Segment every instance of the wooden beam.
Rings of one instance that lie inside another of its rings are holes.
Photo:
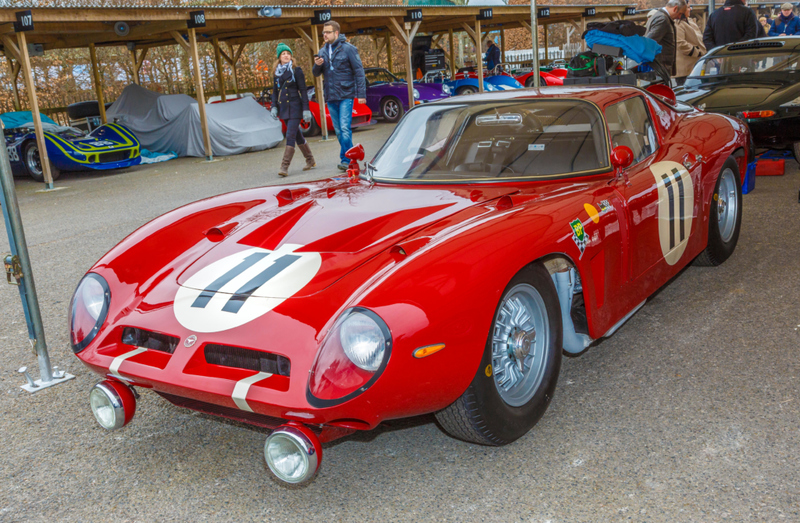
[[[320,111],[320,124],[323,140],[328,140],[327,113],[327,107],[325,101],[324,92],[323,75],[316,77],[316,86],[315,88],[316,98]],[[312,38],[315,52],[314,55],[318,55],[320,50],[319,31],[316,26],[312,26]]]
[[[396,19],[392,17],[393,18],[389,18],[390,24],[388,27],[389,29],[403,44],[408,45],[408,37],[404,28],[398,23]]]
[[[482,93],[484,92],[483,63],[482,54],[482,41],[478,38],[475,43],[476,53],[477,70],[478,76],[478,82],[479,92]],[[481,35],[481,21],[476,18],[475,24],[474,35]]]
[[[143,47],[140,52],[138,57],[136,60],[137,75],[140,70],[142,66],[147,54],[149,50],[149,47]]]
[[[505,63],[506,61],[506,50],[505,35],[505,31],[504,27],[501,27],[500,31],[501,43],[501,62]]]
[[[549,52],[548,31],[549,25],[544,23],[543,28],[543,35],[545,55],[544,60],[545,63],[549,63],[548,54],[549,56]]]
[[[294,29],[295,31],[310,49],[313,49],[313,41],[309,34],[301,27],[295,27]]]
[[[222,104],[226,102],[226,89],[224,76],[223,61],[222,61],[218,39],[214,38],[212,41],[212,45],[214,50],[215,64],[216,71],[221,100]]]
[[[406,75],[408,90],[408,101],[409,109],[415,108],[414,88],[415,70],[414,72],[412,61],[412,50],[413,40],[419,28],[421,21],[416,21],[407,32],[406,61],[407,75]]]
[[[11,55],[14,59],[21,62],[22,60],[20,51],[17,45],[9,35],[5,35],[2,37],[4,45],[4,49],[6,53]]]
[[[450,59],[449,59],[451,79],[455,79],[455,51],[454,32],[452,27],[448,29],[449,35]]]
[[[102,123],[105,124],[107,123],[104,101],[102,80],[97,63],[96,48],[94,44],[89,44],[90,58],[92,69],[94,86]]]
[[[206,112],[204,91],[203,86],[203,79],[201,75],[196,37],[195,28],[188,28],[188,45],[190,49],[190,57],[193,63],[194,75],[201,126],[204,142],[206,158],[209,161],[213,160],[213,156]]]
[[[21,69],[20,61],[14,60],[7,49],[5,49],[5,55],[8,62],[10,75],[10,79],[12,86],[13,103],[15,111],[21,111],[21,107],[17,82],[18,76]]]
[[[473,41],[473,42],[477,43],[477,34],[480,34],[480,32],[476,33],[474,29],[469,26],[465,21],[461,25]],[[480,24],[477,24],[476,27],[479,27]]]
[[[519,20],[519,23],[526,29],[530,32],[532,32],[532,29],[530,23],[524,20]]]
[[[191,53],[190,45],[183,37],[180,32],[176,31],[170,31],[170,33],[173,38],[187,53]]]
[[[30,109],[31,109],[42,170],[45,183],[47,189],[53,189],[53,180],[43,131],[36,90],[29,57],[25,32],[19,32],[17,35],[18,47],[21,59],[20,61],[23,72],[23,76],[29,96]]]
[[[140,85],[139,74],[139,70],[137,66],[137,54],[135,48],[129,50],[129,54],[131,59],[132,66],[132,70],[133,82],[138,85]]]
[[[387,44],[386,43],[387,51],[387,65],[389,72],[393,72],[392,48],[392,37],[390,33],[387,33],[385,37]]]

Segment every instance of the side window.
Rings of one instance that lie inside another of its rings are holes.
[[[627,146],[632,150],[634,157],[634,164],[643,160],[652,154],[658,147],[656,133],[644,100],[639,96],[635,96],[606,108],[606,119],[608,124],[611,143],[612,148],[621,145]]]

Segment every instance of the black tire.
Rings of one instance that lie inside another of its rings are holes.
[[[405,111],[401,101],[395,97],[386,97],[381,100],[380,107],[380,114],[384,121],[390,123],[396,123],[401,119]]]
[[[470,442],[487,445],[498,446],[510,443],[524,435],[535,425],[545,412],[554,394],[560,369],[562,354],[562,333],[560,311],[555,287],[549,274],[541,265],[535,264],[525,268],[514,277],[506,288],[496,310],[479,367],[469,387],[453,404],[436,413],[436,419],[444,430],[454,437]],[[533,391],[532,396],[519,406],[512,406],[501,397],[496,380],[496,373],[493,367],[493,339],[498,320],[507,298],[526,286],[532,287],[542,299],[546,312],[547,334],[539,333],[534,337],[542,336],[540,380]]]
[[[311,122],[306,126],[301,119],[300,126],[300,130],[304,137],[313,137],[319,135],[321,132],[320,126],[317,123],[315,119],[312,114]]]
[[[472,86],[463,86],[459,88],[458,88],[456,92],[456,95],[458,95],[473,94],[478,92],[477,88],[476,88]]]
[[[792,151],[797,162],[800,164],[800,142],[794,142],[792,147]]]
[[[525,85],[525,87],[533,87],[534,85],[534,78],[535,77],[531,76],[526,80]],[[548,85],[545,79],[540,76],[540,87],[546,86]]]
[[[718,266],[728,259],[735,250],[740,232],[742,213],[742,200],[741,181],[737,162],[730,156],[723,165],[717,180],[710,204],[709,217],[708,243],[704,251],[694,260],[694,264],[700,266]],[[735,201],[735,215],[726,219],[720,217],[720,210],[723,209],[723,213],[730,208],[730,201]],[[726,222],[732,218],[732,230],[720,229],[721,221]],[[721,190],[726,194],[720,195]]]
[[[36,141],[31,140],[26,142],[22,148],[22,162],[28,175],[36,181],[41,182],[45,181],[41,165],[41,161],[39,153],[38,145]],[[58,180],[61,171],[51,164],[50,165],[50,169],[53,181]]]
[[[67,113],[70,119],[79,119],[96,116],[100,116],[99,102],[96,100],[82,102],[74,103],[67,106]]]

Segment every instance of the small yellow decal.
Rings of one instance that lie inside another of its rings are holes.
[[[714,192],[713,199],[715,202],[718,201],[718,195],[719,194],[715,193]]]
[[[493,372],[492,366],[490,363],[485,369],[485,373],[487,377],[491,377]]]
[[[598,224],[600,220],[599,214],[595,207],[591,204],[587,203],[583,205],[587,213],[594,223]]]
[[[437,345],[432,345],[419,348],[414,351],[413,356],[418,359],[423,358],[430,355],[435,353],[445,348],[445,344],[435,344]]]

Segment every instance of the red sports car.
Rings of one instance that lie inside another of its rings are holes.
[[[308,91],[309,99],[309,109],[312,114],[312,121],[308,124],[302,121],[300,125],[302,132],[304,136],[316,136],[322,133],[320,123],[321,119],[320,112],[320,108],[315,95],[315,89],[311,86]],[[354,100],[352,114],[351,129],[354,129],[376,123],[372,119],[372,110],[366,105]],[[269,90],[265,89],[258,101],[263,106],[267,109],[271,109],[271,103],[269,95]],[[334,132],[334,128],[329,111],[326,105],[326,120],[328,132],[330,133]],[[282,120],[282,131],[285,136],[286,130],[286,124]]]
[[[736,248],[741,222],[741,181],[750,152],[748,128],[736,118],[703,112],[675,101],[665,86],[656,95],[631,87],[590,86],[472,95],[419,106],[410,110],[362,173],[310,183],[256,188],[205,199],[167,213],[132,233],[93,266],[79,284],[70,307],[71,344],[78,359],[104,378],[90,392],[90,404],[98,422],[107,429],[121,428],[135,413],[134,387],[150,389],[176,405],[273,429],[263,450],[269,467],[281,480],[295,484],[312,478],[321,462],[321,443],[393,419],[433,412],[444,430],[465,441],[502,446],[526,434],[543,415],[555,391],[563,351],[575,355],[617,330],[656,291],[689,264],[718,265]]]

